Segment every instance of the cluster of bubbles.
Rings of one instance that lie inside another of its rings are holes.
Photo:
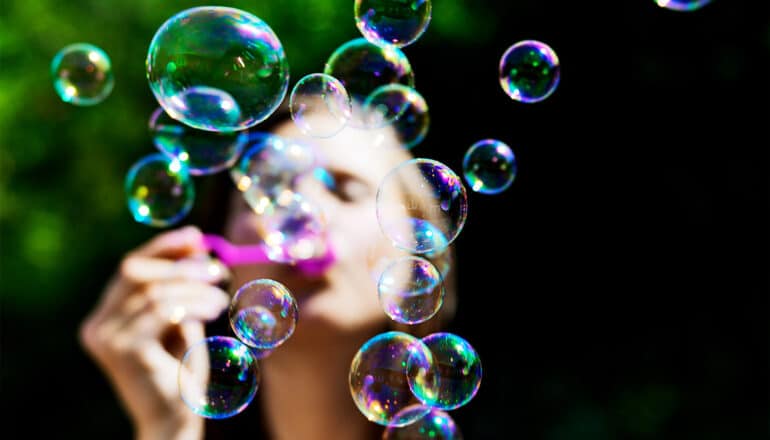
[[[258,279],[249,282],[240,287],[232,298],[228,314],[231,327],[236,337],[224,336],[210,336],[188,348],[181,361],[178,374],[179,392],[184,403],[195,413],[205,418],[220,419],[231,417],[243,411],[253,400],[261,380],[259,360],[267,357],[292,336],[298,319],[297,303],[289,290],[279,282],[269,279]]]
[[[159,105],[149,118],[149,130],[157,151],[133,163],[124,180],[129,210],[136,222],[155,227],[169,227],[188,215],[196,199],[193,177],[229,171],[234,183],[257,216],[256,227],[272,261],[289,264],[326,253],[324,214],[293,187],[298,178],[309,174],[332,186],[332,176],[321,167],[310,145],[252,129],[273,114],[286,97],[289,86],[289,67],[281,42],[271,28],[258,17],[239,9],[209,6],[184,10],[165,21],[151,40],[146,59],[147,82]],[[362,36],[342,44],[327,59],[323,71],[303,76],[293,87],[288,100],[292,119],[302,133],[315,138],[331,138],[347,126],[365,130],[391,130],[405,149],[412,149],[425,139],[431,122],[427,102],[415,87],[414,71],[403,49],[421,38],[431,21],[431,0],[354,0],[354,21]],[[481,362],[475,349],[463,337],[445,331],[418,338],[406,332],[390,331],[371,338],[356,352],[349,374],[350,392],[357,407],[370,421],[386,426],[385,439],[427,438],[456,439],[463,437],[447,412],[465,406],[478,392],[482,375]],[[391,261],[377,278],[378,298],[387,317],[400,324],[416,326],[435,317],[444,303],[449,247],[462,231],[467,217],[468,197],[463,181],[449,166],[429,158],[415,158],[398,165],[385,176],[377,190],[376,213],[381,230],[397,249],[411,254]],[[261,380],[258,360],[268,356],[293,335],[298,317],[297,303],[289,290],[277,281],[259,278],[241,286],[232,299],[228,316],[235,336],[211,336],[188,348],[179,367],[180,398],[198,415],[216,420],[240,413],[252,401]],[[50,64],[54,87],[61,101],[80,106],[97,105],[109,96],[115,84],[110,59],[101,48],[79,42],[62,48]],[[538,40],[522,40],[508,47],[499,61],[499,85],[511,99],[529,105],[551,97],[560,82],[560,63],[552,47]],[[512,148],[498,139],[482,139],[468,149],[463,160],[463,177],[474,192],[497,195],[510,187],[517,175],[517,163]],[[654,0],[660,7],[689,12],[707,5],[711,0]]]

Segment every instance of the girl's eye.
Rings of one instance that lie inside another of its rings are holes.
[[[317,168],[313,173],[326,187],[329,191],[342,201],[350,203],[361,201],[371,196],[372,192],[370,185],[352,174],[340,171],[334,171],[330,172],[322,168]]]

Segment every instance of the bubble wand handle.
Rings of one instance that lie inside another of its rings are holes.
[[[269,259],[265,245],[261,244],[249,245],[235,245],[223,237],[215,234],[204,234],[204,244],[209,251],[215,253],[218,259],[224,264],[229,267],[242,265],[261,264],[280,264]],[[306,260],[300,260],[295,264],[303,273],[311,275],[317,275],[327,270],[336,260],[334,253],[329,245],[327,248],[327,252],[321,257]]]

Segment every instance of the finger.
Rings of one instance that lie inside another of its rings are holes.
[[[229,270],[218,260],[210,258],[188,258],[176,261],[159,258],[135,255],[126,258],[121,265],[121,275],[127,280],[137,284],[178,280],[196,280],[208,283],[218,283],[229,278]]]
[[[203,239],[203,234],[197,227],[191,226],[182,228],[164,233],[158,235],[148,242],[131,252],[132,255],[136,255],[148,257],[154,257],[177,258],[207,251]]]

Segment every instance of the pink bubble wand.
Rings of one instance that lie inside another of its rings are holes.
[[[326,246],[327,250],[325,254],[319,257],[305,260],[299,260],[295,263],[282,263],[271,260],[268,256],[267,248],[264,244],[242,245],[237,245],[230,242],[222,236],[214,234],[204,234],[204,244],[209,252],[213,252],[222,263],[229,267],[244,265],[265,264],[290,264],[295,265],[299,270],[308,275],[319,275],[327,270],[336,260],[331,246]]]

